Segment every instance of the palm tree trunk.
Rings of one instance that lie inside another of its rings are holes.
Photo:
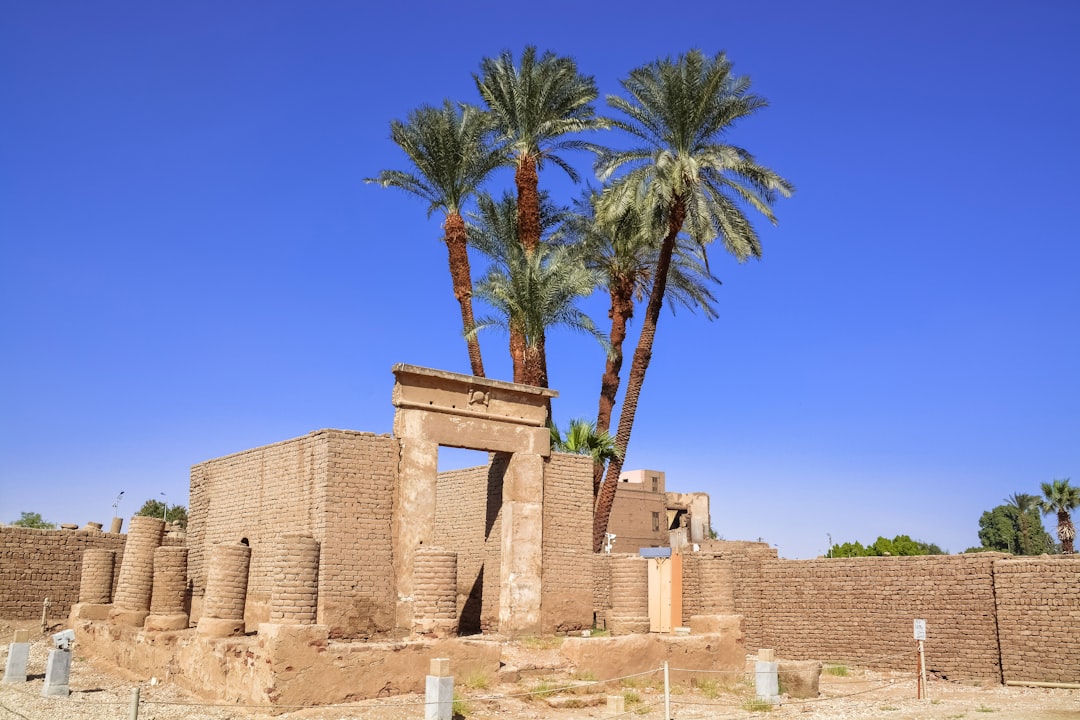
[[[684,200],[679,196],[673,200],[668,223],[668,233],[662,243],[655,271],[654,282],[646,308],[640,336],[633,357],[615,439],[616,455],[609,461],[605,479],[601,486],[594,515],[593,542],[595,552],[599,552],[602,547],[618,482],[629,441],[640,393],[651,357],[653,343],[666,289],[667,279],[676,239],[682,228],[686,212]]]
[[[475,323],[471,299],[472,295],[471,273],[467,250],[467,238],[464,220],[459,213],[448,214],[444,227],[445,237],[449,258],[449,267],[452,279],[454,295],[459,303],[464,333],[468,333],[474,329]],[[485,377],[478,337],[474,334],[467,337],[468,352],[472,374],[478,377]]]
[[[518,238],[527,256],[532,256],[539,244],[541,232],[539,190],[538,192],[538,175],[535,161],[533,157],[527,154],[522,154],[519,158],[515,174],[515,181],[517,192],[517,214]]]
[[[1074,554],[1074,549],[1075,528],[1069,512],[1064,510],[1057,510],[1057,530],[1062,549],[1062,554]]]
[[[511,319],[509,330],[509,351],[511,356],[513,369],[513,383],[527,384],[526,375],[526,343],[524,331]]]
[[[596,428],[597,434],[609,431],[611,416],[620,383],[620,375],[624,357],[622,347],[626,339],[628,323],[633,314],[633,300],[632,289],[621,284],[610,289],[611,302],[609,313],[612,324],[609,338],[612,351],[605,361],[605,369],[602,377]],[[605,463],[599,462],[594,465],[593,482],[593,493],[595,502],[603,477]]]

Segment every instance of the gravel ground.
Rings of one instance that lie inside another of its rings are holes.
[[[808,720],[964,720],[1080,720],[1080,690],[1023,688],[930,681],[929,700],[915,700],[916,688],[912,675],[873,672],[852,668],[847,677],[821,676],[821,697],[811,700],[786,700],[768,712],[751,708],[752,686],[747,680],[727,675],[697,687],[674,687],[671,699],[672,717],[678,720],[719,720],[756,717]],[[255,708],[205,704],[170,682],[138,682],[81,658],[76,647],[71,680],[72,694],[67,698],[41,698],[45,661],[51,645],[46,634],[32,638],[28,683],[0,684],[0,720],[127,720],[133,689],[140,690],[139,720],[178,720],[186,718],[268,720],[272,718],[316,720],[414,720],[424,717],[423,697],[412,695],[318,708],[294,709],[274,716]],[[602,701],[606,694],[623,694],[627,699],[627,716],[658,720],[663,717],[663,694],[659,679],[644,679],[599,687],[586,684],[570,692],[522,696],[542,682],[534,679],[515,684],[459,688],[465,720],[565,720],[610,717]],[[7,645],[0,649],[0,663],[6,662]],[[10,626],[0,628],[2,634],[10,639]],[[586,707],[552,707],[561,703]],[[550,680],[549,688],[565,681]]]

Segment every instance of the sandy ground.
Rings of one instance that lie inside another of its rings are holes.
[[[755,706],[752,682],[748,674],[718,673],[715,681],[706,680],[694,686],[672,686],[671,718],[681,720],[765,717],[807,720],[841,719],[938,720],[1080,720],[1080,690],[1005,687],[930,680],[927,700],[916,700],[916,685],[912,674],[882,673],[847,667],[847,677],[822,674],[819,698],[804,700],[783,699],[780,705],[767,710]],[[260,709],[202,703],[169,681],[136,682],[80,657],[76,647],[72,668],[71,695],[67,698],[41,698],[45,661],[52,642],[36,628],[31,637],[30,677],[27,683],[0,684],[0,720],[109,720],[127,718],[134,688],[140,689],[139,720],[169,720],[187,718],[268,720],[272,718],[316,720],[402,720],[424,718],[424,698],[418,695],[383,698],[346,705],[298,709],[271,716]],[[586,677],[573,679],[543,670],[544,650],[517,648],[518,660],[529,655],[539,659],[538,669],[510,684],[495,678],[458,678],[456,710],[467,720],[564,720],[614,717],[607,710],[606,696],[623,695],[626,711],[623,717],[659,720],[664,717],[663,681],[660,673],[597,685]],[[0,622],[0,637],[10,639],[13,625]],[[0,663],[6,663],[7,643],[0,650]],[[33,623],[20,623],[20,627],[33,627]]]

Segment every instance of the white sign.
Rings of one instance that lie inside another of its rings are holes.
[[[926,639],[926,619],[914,619],[914,640],[925,641]]]

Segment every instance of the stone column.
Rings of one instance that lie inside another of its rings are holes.
[[[316,622],[318,593],[318,572],[320,556],[319,543],[313,537],[301,534],[286,534],[273,543],[270,549],[273,565],[271,581],[270,623],[292,625],[311,625]]]
[[[88,549],[83,553],[78,603],[72,607],[70,617],[73,623],[76,619],[107,620],[111,608],[115,558],[115,552],[110,550],[96,549]]]
[[[457,595],[457,552],[426,546],[418,549],[415,556],[414,573],[414,598],[413,635],[442,638],[456,635],[458,630]]]
[[[499,605],[499,633],[511,636],[532,635],[539,634],[541,629],[541,592],[543,524],[543,483],[544,475],[543,458],[538,454],[514,453],[504,476],[502,517],[502,544]]]
[[[211,637],[225,637],[244,634],[245,630],[244,614],[246,599],[251,548],[240,543],[221,543],[213,546],[210,553],[202,615],[197,626],[199,634]]]
[[[407,631],[412,627],[413,611],[413,587],[415,552],[426,543],[431,543],[434,532],[438,460],[438,443],[410,437],[401,441],[401,455],[394,507],[393,539],[393,552],[395,568],[396,604],[396,626]],[[395,417],[394,433],[400,438],[419,433],[406,427],[409,422],[420,422],[409,413],[398,412]]]
[[[612,556],[610,600],[611,604],[610,621],[610,629],[613,635],[640,633],[647,633],[650,629],[648,593],[648,561],[644,558],[634,555]]]
[[[133,516],[125,545],[113,607],[109,614],[109,620],[116,623],[141,627],[149,611],[153,582],[153,552],[160,546],[164,529],[164,520],[147,516]]]
[[[190,623],[185,607],[187,584],[187,561],[188,549],[180,546],[164,546],[157,548],[154,554],[154,575],[150,614],[145,620],[144,629],[152,631],[177,630],[186,629]]]

